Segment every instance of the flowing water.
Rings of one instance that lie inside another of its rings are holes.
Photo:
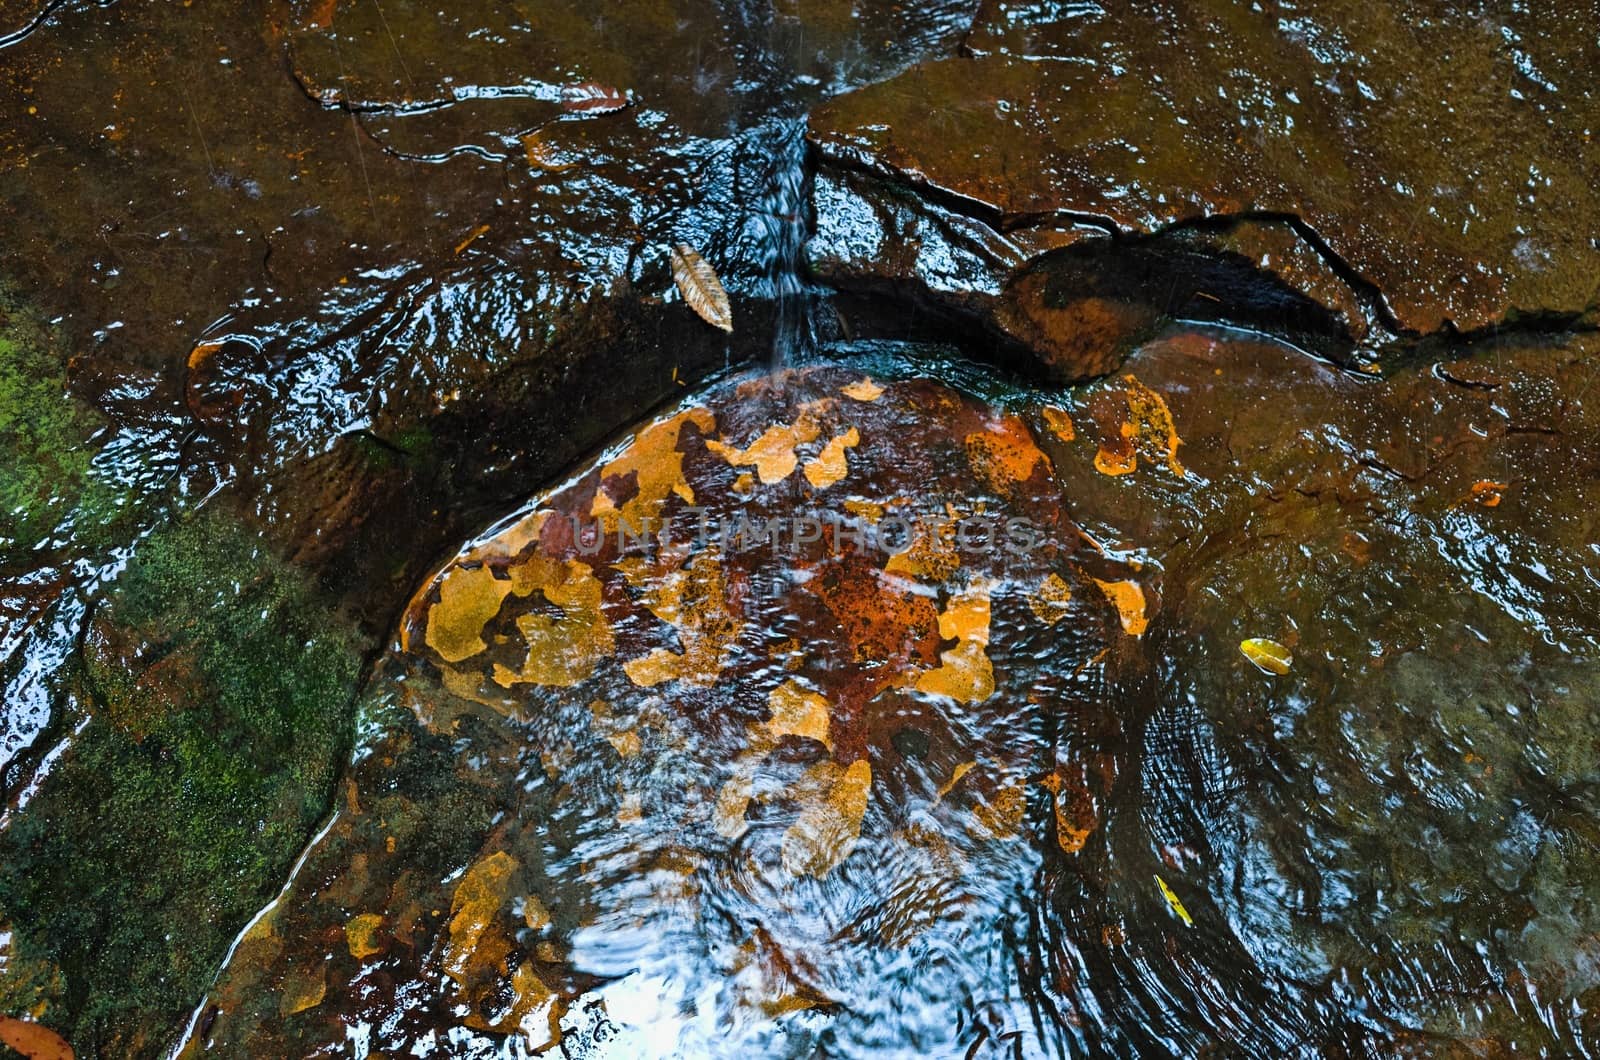
[[[1348,371],[1278,339],[1128,308],[1181,271],[1153,241],[1080,304],[1082,227],[1004,226],[952,191],[935,207],[898,186],[868,203],[844,168],[820,178],[806,138],[808,110],[932,55],[954,70],[1009,48],[1042,70],[1069,43],[974,38],[972,5],[718,2],[430,5],[292,4],[242,21],[187,7],[55,4],[0,26],[8,106],[30,121],[0,130],[8,217],[54,241],[0,269],[0,381],[40,414],[39,443],[4,466],[45,500],[0,516],[1,1001],[69,1034],[83,1056],[1058,1057],[1579,1056],[1600,1050],[1600,697],[1593,339],[1546,333],[1409,349],[1384,371]],[[996,297],[980,266],[1043,256],[1031,333],[1057,343],[1136,319],[1119,370],[1065,387],[1011,375],[993,317],[947,329],[931,300]],[[878,341],[840,339],[844,299],[812,276],[818,210],[871,246]],[[704,325],[672,294],[665,249],[684,241],[715,265],[736,307],[733,337]],[[953,97],[930,104],[964,166],[963,128],[1002,103]],[[1092,5],[1002,5],[1022,27],[1099,19]],[[95,415],[56,418],[69,364]],[[61,63],[62,40],[95,61]]]

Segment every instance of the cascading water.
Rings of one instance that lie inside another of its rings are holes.
[[[813,317],[815,297],[805,275],[804,251],[809,232],[810,180],[806,165],[805,120],[788,118],[774,123],[765,139],[772,145],[772,163],[754,213],[762,233],[763,267],[767,295],[775,306],[771,366],[774,373],[804,360],[814,350],[816,339]]]

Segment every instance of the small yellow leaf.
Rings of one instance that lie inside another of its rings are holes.
[[[1160,876],[1156,874],[1155,878],[1162,894],[1170,907],[1186,926],[1193,926],[1194,921],[1176,894]]]
[[[831,751],[830,720],[827,701],[821,696],[790,678],[769,695],[769,708],[773,716],[766,724],[767,733],[775,740],[787,735],[814,739]]]
[[[841,387],[841,393],[855,400],[863,402],[874,402],[884,393],[883,388],[875,383],[871,378],[867,377],[857,382]]]
[[[706,322],[730,334],[733,330],[733,319],[728,297],[715,271],[696,251],[684,244],[678,244],[671,250],[671,263],[673,278],[686,303]]]
[[[1274,640],[1263,638],[1248,638],[1240,642],[1241,653],[1260,669],[1266,672],[1278,675],[1287,674],[1290,670],[1293,658],[1289,649]]]
[[[1107,598],[1116,607],[1123,630],[1130,636],[1141,636],[1148,627],[1148,618],[1146,614],[1146,601],[1142,588],[1135,581],[1121,581],[1111,582],[1093,579]]]
[[[824,489],[838,482],[846,476],[848,467],[845,450],[860,443],[860,434],[853,426],[845,433],[830,440],[817,457],[803,467],[804,475],[814,488]]]

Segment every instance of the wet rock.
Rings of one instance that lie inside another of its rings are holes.
[[[50,756],[48,779],[25,793],[0,836],[0,915],[9,926],[4,996],[9,1007],[25,1007],[76,1043],[81,1055],[155,1055],[213,970],[215,961],[243,920],[270,896],[321,816],[350,738],[349,710],[360,669],[360,638],[305,578],[216,511],[160,531],[146,541],[84,634],[82,657],[58,664],[70,690],[55,709],[71,712],[71,730]]]
[[[1160,597],[1148,580],[1077,535],[1056,506],[1052,470],[1023,418],[932,381],[815,367],[775,378],[743,377],[641,426],[624,444],[473,541],[421,587],[401,623],[400,644],[366,698],[363,747],[339,815],[285,895],[246,936],[212,998],[221,1013],[187,1048],[301,1053],[361,1032],[386,1051],[434,1040],[540,1047],[570,1034],[577,1048],[719,1051],[791,1040],[879,1041],[887,1019],[916,1022],[922,1041],[956,1044],[966,992],[1016,994],[1007,942],[968,934],[1004,908],[1037,868],[1037,836],[1055,834],[1061,850],[1098,850],[1106,773],[1095,748],[1119,723],[1101,708]],[[268,985],[314,974],[328,977],[319,1001],[285,1009]],[[636,988],[667,995],[659,1026],[633,1025],[622,997]],[[1038,542],[1007,550],[1008,517],[1030,519]],[[883,975],[897,982],[891,1018],[865,988]],[[947,954],[915,977],[899,971],[900,953]],[[1026,1029],[998,1010],[978,1016],[997,1035]],[[380,918],[374,941],[351,945],[354,918]],[[604,1034],[583,1030],[593,1005],[608,1013]],[[674,999],[688,983],[701,999],[694,1012]]]
[[[894,79],[832,100],[812,114],[811,136],[827,161],[872,172],[983,217],[996,228],[1089,221],[1137,236],[1217,218],[1295,218],[1315,234],[1337,274],[1375,288],[1396,328],[1412,332],[1483,329],[1514,316],[1585,317],[1592,310],[1600,264],[1588,226],[1595,172],[1585,147],[1598,115],[1587,77],[1595,46],[1574,12],[1541,11],[1488,18],[1423,3],[1379,11],[1360,5],[1321,5],[1316,11],[1294,12],[1201,3],[1137,11],[996,2],[985,6],[959,55],[924,63]],[[1293,285],[1302,278],[1300,267],[1280,260],[1261,267]]]

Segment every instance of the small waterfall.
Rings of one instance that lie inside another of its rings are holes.
[[[804,253],[809,232],[810,180],[806,167],[805,119],[787,119],[774,123],[767,141],[771,146],[771,165],[766,182],[755,205],[755,215],[762,232],[763,268],[768,294],[775,308],[771,369],[776,372],[805,360],[814,351],[816,339],[814,324],[815,295],[806,279]]]

